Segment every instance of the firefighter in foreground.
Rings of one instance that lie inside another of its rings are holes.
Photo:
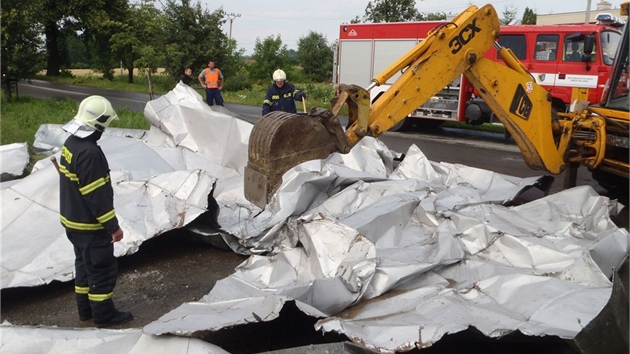
[[[610,79],[600,106],[590,106],[583,99],[584,93],[574,88],[575,106],[570,113],[553,111],[550,95],[535,80],[513,53],[496,42],[499,36],[499,20],[493,5],[472,6],[448,23],[429,32],[426,38],[372,80],[367,89],[354,85],[340,85],[338,96],[333,99],[331,109],[311,109],[307,115],[269,113],[261,118],[255,125],[250,136],[248,164],[245,169],[244,191],[247,199],[263,209],[280,185],[284,172],[305,161],[325,158],[333,152],[347,153],[365,136],[377,137],[403,119],[460,75],[465,75],[514,139],[529,167],[558,174],[567,169],[574,172],[578,165],[588,166],[599,183],[628,188],[628,129],[630,118],[628,110],[628,25],[625,26]],[[391,87],[371,103],[369,90],[384,83],[398,72],[402,72]],[[482,57],[492,45],[496,48],[505,65]],[[344,130],[336,116],[345,105],[348,109],[348,126]],[[584,53],[586,60],[593,51],[592,35],[591,44],[585,46]],[[628,2],[620,6],[627,17]]]
[[[77,115],[62,128],[70,134],[62,148],[59,166],[60,178],[60,203],[61,223],[65,227],[67,236],[73,245],[75,254],[75,286],[76,300],[80,321],[86,321],[92,319],[97,327],[106,327],[127,322],[133,319],[131,312],[122,312],[117,310],[112,299],[118,271],[113,244],[121,240],[124,234],[118,223],[113,204],[113,191],[106,157],[97,143],[103,132],[117,116],[109,101],[102,96],[89,96],[81,102]]]

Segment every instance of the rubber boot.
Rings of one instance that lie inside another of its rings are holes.
[[[79,317],[80,321],[86,321],[92,319],[92,311],[89,299],[87,294],[76,294],[76,300]]]
[[[92,301],[90,302],[94,319],[94,322],[97,328],[102,328],[125,323],[130,321],[133,319],[133,315],[129,312],[123,312],[119,311],[115,308],[112,298],[107,300],[98,302],[96,301]]]

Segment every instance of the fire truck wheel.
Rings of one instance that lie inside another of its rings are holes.
[[[406,131],[411,129],[413,125],[413,123],[411,123],[412,120],[408,118],[405,118],[390,128],[389,131]]]

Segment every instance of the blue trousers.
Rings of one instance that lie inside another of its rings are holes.
[[[223,99],[221,94],[221,90],[217,88],[213,89],[207,88],[205,88],[206,96],[206,101],[209,106],[213,106],[215,102],[217,106],[223,106]]]

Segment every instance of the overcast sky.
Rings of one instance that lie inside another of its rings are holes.
[[[329,43],[333,43],[337,38],[340,24],[347,23],[356,16],[362,17],[369,0],[208,0],[198,0],[202,6],[211,12],[222,6],[224,11],[229,14],[241,15],[233,18],[231,34],[232,38],[236,40],[239,48],[244,48],[247,54],[252,54],[256,39],[264,40],[267,36],[280,34],[283,42],[290,49],[297,49],[297,41],[312,31],[323,34]],[[416,0],[417,7],[420,12],[441,12],[457,14],[466,9],[471,3],[481,6],[491,2],[500,14],[508,6],[516,7],[519,12],[517,19],[521,18],[525,7],[533,8],[537,14],[561,13],[565,12],[586,11],[588,0],[501,0],[478,2],[467,0]],[[591,10],[594,11],[601,0],[591,0]],[[226,34],[230,35],[230,21],[228,20],[223,28]],[[621,1],[608,0],[614,7],[618,8]]]

